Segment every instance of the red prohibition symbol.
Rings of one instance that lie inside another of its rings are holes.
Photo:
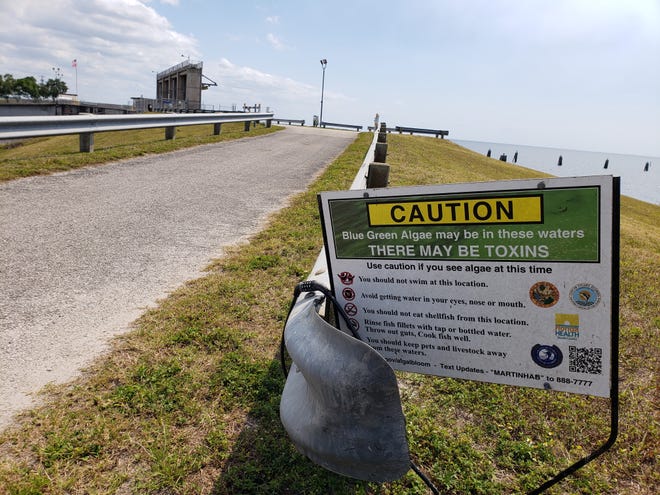
[[[346,312],[348,316],[354,316],[358,313],[358,309],[356,305],[352,303],[348,303],[343,307]]]

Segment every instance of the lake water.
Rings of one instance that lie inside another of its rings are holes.
[[[563,177],[594,175],[611,175],[621,177],[621,194],[654,204],[660,204],[660,157],[594,152],[486,142],[461,140],[451,140],[466,148],[484,155],[491,149],[491,158],[499,159],[502,154],[506,154],[508,163],[514,163],[514,156],[517,151],[517,164],[532,169]],[[644,171],[646,162],[650,163],[648,171]],[[558,165],[560,155],[562,159],[562,166]],[[607,159],[607,168],[604,167]]]

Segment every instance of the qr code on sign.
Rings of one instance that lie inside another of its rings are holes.
[[[575,346],[569,346],[569,371],[571,372],[595,374],[602,374],[602,357],[603,355],[602,348],[579,348]]]

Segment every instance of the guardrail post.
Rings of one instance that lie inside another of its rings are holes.
[[[374,188],[387,187],[389,183],[389,174],[390,166],[386,163],[387,147],[387,142],[386,123],[382,122],[380,128],[374,150],[374,162],[370,163],[369,166],[366,181],[366,188]]]
[[[389,183],[389,174],[390,166],[385,163],[379,163],[373,162],[369,164],[366,188],[377,188],[386,187]]]
[[[267,119],[269,120],[266,120],[266,128],[271,128],[272,124],[272,120],[271,119]]]
[[[374,160],[375,162],[386,163],[387,149],[388,145],[385,143],[377,142],[375,147],[374,156]]]
[[[169,126],[165,128],[165,139],[168,140],[173,140],[175,137],[176,131],[176,127],[174,126]]]
[[[249,131],[250,129],[251,122],[249,121],[245,121],[244,126],[244,131]]]
[[[219,135],[221,132],[221,123],[215,123],[214,126],[213,134],[215,135]]]
[[[79,133],[79,152],[85,152],[90,153],[94,151],[94,133],[91,132]]]

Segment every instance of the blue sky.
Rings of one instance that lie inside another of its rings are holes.
[[[311,119],[319,113],[322,71],[319,59],[327,59],[324,100],[324,120],[368,125],[377,111],[388,124],[449,129],[451,138],[660,156],[660,0],[336,0],[330,1],[207,0],[0,0],[3,18],[15,20],[0,24],[0,73],[51,77],[58,66],[73,93],[77,88],[71,60],[78,60],[77,92],[83,100],[129,103],[132,96],[155,97],[155,73],[188,58],[204,61],[204,74],[220,84],[203,93],[203,103],[213,107],[260,103],[282,117]]]

